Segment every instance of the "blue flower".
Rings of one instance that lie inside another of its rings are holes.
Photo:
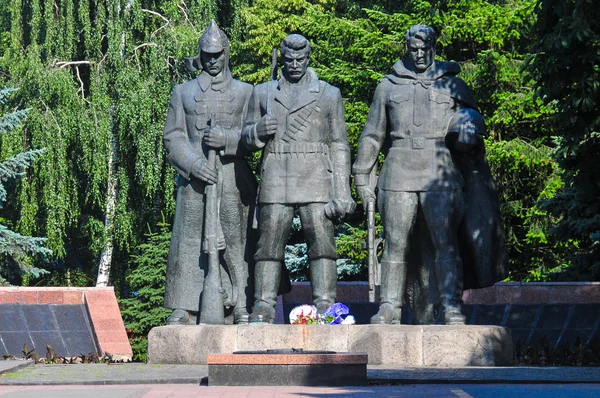
[[[346,315],[349,314],[349,310],[347,306],[341,303],[335,303],[329,307],[324,313],[323,315],[327,316],[331,316],[335,319],[329,323],[331,324],[340,324],[343,320],[342,315]]]

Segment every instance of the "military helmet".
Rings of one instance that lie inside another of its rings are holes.
[[[219,28],[214,20],[212,20],[209,26],[205,31],[200,38],[199,47],[199,52],[203,51],[210,53],[217,53],[229,49],[229,41],[227,37],[223,31]]]
[[[465,152],[469,152],[480,147],[482,137],[486,135],[485,122],[482,116],[477,110],[470,108],[466,108],[460,110],[451,118],[447,133],[447,139],[449,143],[454,149]]]
[[[486,134],[485,122],[481,114],[477,110],[470,108],[466,108],[460,110],[451,118],[447,132],[450,133],[459,133],[464,130],[467,125],[472,125],[475,127],[476,133],[482,136]]]
[[[201,69],[201,52],[213,53],[217,53],[224,51],[227,57],[229,56],[229,41],[225,33],[219,28],[214,20],[211,20],[211,23],[201,36],[199,42],[198,56],[185,59],[187,69],[191,72]]]

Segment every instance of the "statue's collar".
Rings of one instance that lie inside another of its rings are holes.
[[[419,73],[416,72],[412,61],[404,59],[401,59],[394,64],[393,68],[394,72],[393,76],[401,78],[419,80],[436,80],[446,75],[457,75],[460,71],[460,67],[458,63],[452,62],[434,62],[428,69],[423,72]]]
[[[231,73],[229,68],[225,68],[221,73],[214,77],[213,77],[204,71],[203,70],[197,79],[202,90],[205,91],[209,88],[215,91],[219,91],[224,92],[228,87],[232,79]]]
[[[282,71],[280,74],[279,84],[279,88],[286,88],[293,84],[297,84],[300,86],[304,86],[308,85],[309,91],[312,92],[319,92],[320,90],[319,82],[318,77],[316,73],[313,69],[309,67],[307,71],[300,81],[296,83],[291,83],[287,80]]]

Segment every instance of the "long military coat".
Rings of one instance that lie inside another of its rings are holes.
[[[198,78],[175,87],[170,102],[163,136],[168,160],[175,168],[179,174],[176,204],[176,212],[167,268],[165,307],[198,311],[207,260],[201,249],[203,237],[204,201],[204,182],[193,177],[191,173],[194,165],[207,159],[209,149],[201,143],[210,118],[214,117],[211,124],[220,126],[225,130],[227,141],[226,146],[221,152],[217,171],[221,174],[220,199],[220,218],[226,246],[225,255],[227,269],[222,269],[223,283],[231,288],[231,268],[248,267],[255,249],[248,247],[254,239],[246,239],[251,212],[256,194],[256,180],[243,157],[247,150],[240,144],[240,135],[253,86],[232,79],[227,69],[227,77],[217,84],[211,84],[211,78],[204,72]]]
[[[285,204],[326,203],[336,198],[350,197],[349,191],[350,155],[342,99],[339,89],[319,80],[315,72],[309,68],[303,79],[307,79],[308,89],[302,89],[296,99],[292,93],[285,89],[291,85],[282,77],[279,81],[272,81],[255,87],[249,104],[246,126],[243,133],[243,141],[249,149],[254,150],[264,148],[262,161],[259,203],[281,203]],[[256,123],[267,113],[275,117],[278,123],[276,135],[265,145],[256,135]]]

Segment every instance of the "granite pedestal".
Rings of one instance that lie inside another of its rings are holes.
[[[269,386],[282,385],[305,386],[355,386],[367,384],[367,353],[306,352],[289,353],[293,350],[280,350],[288,353],[262,352],[253,352],[225,354],[209,354],[207,358],[208,368],[208,386]]]
[[[368,364],[373,365],[461,367],[466,366],[509,366],[513,364],[512,342],[510,329],[496,326],[448,326],[428,325],[424,326],[402,325],[200,325],[196,326],[165,326],[153,328],[149,333],[148,362],[159,364],[207,364],[207,355],[246,351],[299,348],[306,350],[322,350],[340,352],[363,352],[368,354]]]

